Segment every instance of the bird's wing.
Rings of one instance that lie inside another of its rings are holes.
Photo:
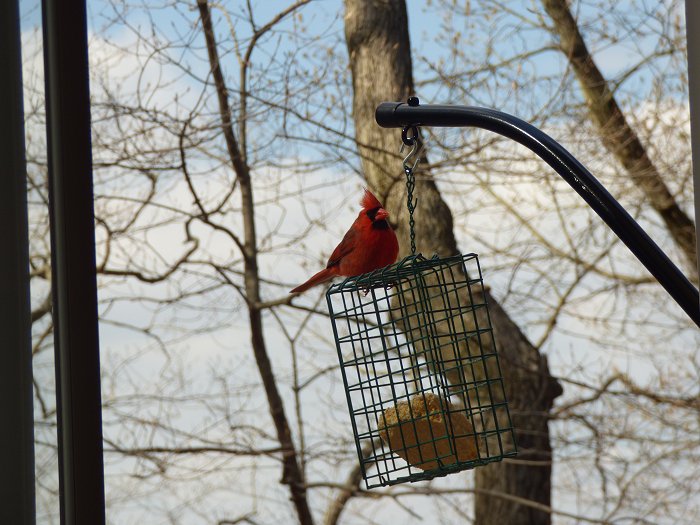
[[[352,226],[347,232],[342,240],[332,253],[327,264],[327,268],[339,264],[341,260],[353,250],[357,244],[358,236],[358,230]]]

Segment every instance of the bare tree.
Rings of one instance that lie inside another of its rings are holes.
[[[604,144],[625,169],[633,181],[643,192],[653,209],[661,216],[668,231],[686,259],[687,268],[697,268],[695,242],[695,226],[688,215],[679,205],[637,135],[628,122],[616,99],[613,86],[605,79],[588,49],[568,4],[565,0],[543,0],[543,6],[553,22],[553,32],[557,35],[561,52],[566,56],[577,77],[587,103],[592,119],[597,125]]]
[[[283,462],[283,470],[281,482],[288,485],[301,525],[311,525],[313,521],[306,496],[303,475],[300,469],[288,421],[265,344],[260,299],[260,280],[257,257],[258,245],[255,225],[253,192],[250,169],[247,162],[246,140],[247,112],[247,69],[256,41],[280,20],[308,2],[303,0],[293,4],[265,25],[255,29],[240,64],[240,111],[239,130],[243,143],[240,147],[232,126],[230,106],[228,101],[229,95],[221,69],[216,41],[207,0],[197,1],[207,46],[207,51],[218,100],[222,129],[231,163],[236,175],[241,194],[244,235],[242,241],[230,233],[241,252],[244,262],[245,297],[249,314],[252,347],[267,397],[270,411],[281,447]],[[204,221],[208,220],[209,212],[196,200]],[[198,197],[193,190],[193,197]]]

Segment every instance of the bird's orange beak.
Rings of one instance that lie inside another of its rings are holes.
[[[378,220],[384,220],[389,217],[389,213],[383,208],[380,208],[377,212],[375,216],[375,221]]]

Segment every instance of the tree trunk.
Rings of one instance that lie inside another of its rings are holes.
[[[637,135],[628,123],[609,86],[589,52],[566,0],[543,0],[543,5],[554,23],[554,29],[560,41],[560,49],[566,56],[580,84],[591,115],[599,129],[603,143],[627,171],[635,184],[643,191],[652,207],[659,213],[673,239],[694,272],[696,267],[695,226],[692,220],[680,207],[664,182]]]
[[[375,123],[374,114],[376,106],[383,101],[405,100],[413,91],[412,67],[405,0],[346,0],[345,30],[353,81],[353,109],[357,145],[368,184],[391,213],[401,245],[402,256],[408,253],[409,242],[405,181],[398,149],[400,142],[399,131],[382,129]],[[509,460],[476,469],[475,515],[477,524],[550,524],[550,514],[517,501],[520,497],[549,507],[550,501],[551,451],[548,426],[548,413],[555,397],[561,393],[561,387],[550,375],[545,357],[540,355],[491,295],[487,293],[495,339],[514,425],[519,453],[515,462]],[[429,172],[423,170],[417,182],[416,238],[418,251],[431,256],[435,251],[444,257],[458,253],[451,212],[441,196]],[[507,499],[501,498],[499,494],[515,496]]]

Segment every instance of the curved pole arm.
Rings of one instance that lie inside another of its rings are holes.
[[[530,149],[554,169],[586,202],[607,224],[674,299],[695,323],[700,327],[700,296],[698,291],[678,268],[619,203],[612,196],[598,180],[568,151],[545,133],[528,123],[511,115],[496,110],[476,107],[445,105],[419,105],[417,98],[411,97],[407,103],[395,102],[383,102],[376,109],[375,117],[378,124],[386,128],[403,128],[407,126],[475,127],[488,130],[512,139]]]

